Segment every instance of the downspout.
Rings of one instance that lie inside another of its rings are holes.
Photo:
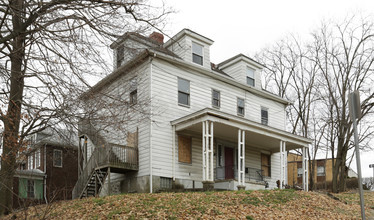
[[[48,202],[46,194],[46,189],[47,185],[46,178],[47,180],[46,164],[46,154],[47,156],[46,148],[46,144],[44,144],[44,154],[43,152],[44,159],[43,157],[44,161],[44,170],[43,170],[45,174],[44,177],[44,198],[47,205],[48,203]]]
[[[175,129],[176,131],[175,125],[172,125],[172,146],[171,144],[172,148],[172,171],[173,181],[175,181],[175,160],[176,162],[175,155],[175,141],[176,141],[175,137],[176,139],[175,134]]]
[[[149,160],[150,178],[150,182],[149,180],[150,186],[150,193],[154,192],[153,191],[153,179],[152,158],[152,136],[152,113],[153,115],[152,108],[152,75],[153,67],[152,60],[153,62],[153,57],[151,57],[150,66],[150,78],[149,76],[150,84],[149,88],[150,90],[150,128],[149,145],[150,150],[149,151]],[[156,57],[156,54],[153,54],[154,57]]]

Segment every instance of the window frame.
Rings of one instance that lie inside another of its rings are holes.
[[[35,197],[35,181],[31,179],[27,179],[27,189],[26,194],[27,192],[27,198],[30,199],[34,199]]]
[[[62,168],[63,166],[63,151],[58,149],[53,149],[53,167],[55,167]],[[61,161],[61,165],[56,164],[56,153],[59,152],[60,152]]]
[[[256,85],[255,78],[255,72],[256,70],[252,68],[247,66],[246,73],[246,84],[250,86],[254,86],[253,87]],[[253,76],[250,76],[250,73],[253,73]],[[250,83],[248,82],[252,82],[253,80],[253,85]],[[251,71],[253,72],[248,72]]]
[[[245,116],[245,99],[243,98],[237,97],[237,114],[240,116]],[[242,101],[243,105],[244,106],[240,106],[239,104],[239,101]],[[242,109],[242,113],[241,114],[240,109]]]
[[[262,153],[261,154],[261,167],[262,173],[264,177],[271,177],[271,156],[270,154]],[[268,158],[268,165],[264,164],[263,163],[263,156],[269,157]],[[269,170],[268,171],[269,175],[267,176],[263,173],[265,173],[263,169],[263,167],[267,167],[265,168]]]
[[[317,166],[316,173],[317,177],[320,176],[321,176],[325,177],[326,175],[325,166]],[[323,168],[323,173],[318,172],[318,168]]]
[[[301,167],[300,169],[298,166],[297,171],[297,177],[302,177],[303,173],[303,168]],[[299,173],[299,171],[300,171],[300,172]]]
[[[35,168],[37,168],[41,166],[41,155],[40,148],[36,150],[35,153]]]
[[[118,46],[116,50],[116,63],[118,69],[122,64],[123,59],[124,61],[124,46],[123,44],[119,46]]]
[[[261,107],[261,124],[264,125],[269,125],[269,109],[265,107]],[[266,112],[266,118],[263,117],[263,112]]]
[[[28,156],[28,165],[27,166],[28,170],[33,169],[34,169],[34,157],[33,153],[30,153]]]
[[[131,79],[129,83],[129,91],[130,89],[129,97],[129,101],[130,105],[134,105],[137,104],[138,99],[137,95],[138,97],[137,91],[138,85],[137,78],[135,77]]]
[[[219,90],[213,89],[212,90],[212,107],[217,108],[219,109],[221,105],[221,95]],[[218,98],[215,98],[214,95],[215,91],[218,95]],[[219,102],[218,103],[218,105],[215,105],[215,101]]]
[[[198,43],[192,41],[191,47],[192,57],[192,63],[193,63],[203,66],[204,64],[204,46]],[[201,55],[197,53],[195,53],[194,49],[194,45],[201,47]],[[197,62],[196,63],[194,57],[197,57],[201,59],[201,63]]]
[[[177,96],[178,105],[186,107],[190,107],[191,103],[190,97],[191,89],[190,90],[191,86],[191,82],[189,80],[182,78],[178,77],[177,84],[178,82],[178,98]],[[179,85],[180,85],[180,81],[183,81],[188,82],[188,91],[182,91]],[[183,103],[180,102],[180,94],[188,96],[187,97],[187,104]]]

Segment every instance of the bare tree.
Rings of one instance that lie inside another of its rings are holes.
[[[349,116],[348,107],[348,94],[356,90],[360,91],[361,101],[362,116],[359,120],[360,124],[360,145],[363,147],[368,147],[368,143],[372,137],[372,126],[370,116],[373,112],[374,98],[374,92],[372,88],[374,77],[373,67],[374,57],[374,24],[370,18],[362,18],[352,17],[345,20],[341,23],[336,23],[324,24],[320,29],[313,33],[313,43],[311,47],[314,51],[310,61],[318,65],[318,69],[321,73],[320,84],[321,82],[320,97],[325,97],[321,103],[321,108],[326,110],[326,122],[330,124],[329,128],[331,128],[329,144],[331,148],[332,155],[336,157],[333,164],[333,192],[345,191],[346,167],[347,156],[352,145],[352,134],[353,136],[352,122]]]
[[[26,136],[44,129],[52,124],[57,124],[61,122],[77,123],[76,119],[80,112],[77,101],[83,92],[89,88],[91,78],[100,78],[108,73],[112,68],[107,65],[105,52],[109,43],[127,31],[142,32],[148,32],[151,28],[159,30],[163,27],[166,15],[172,11],[162,4],[156,5],[145,0],[122,0],[104,1],[100,0],[86,1],[68,1],[64,0],[36,1],[13,0],[3,1],[0,7],[0,44],[1,48],[0,75],[1,90],[0,95],[0,116],[3,139],[3,151],[0,175],[2,180],[0,184],[0,215],[11,212],[13,176],[16,165],[17,154],[24,144],[24,140]]]
[[[317,87],[315,79],[318,73],[316,65],[309,61],[308,57],[310,53],[308,45],[302,45],[300,40],[293,36],[288,39],[282,40],[273,47],[266,49],[259,53],[256,57],[260,62],[264,63],[266,67],[264,71],[267,84],[264,86],[282,97],[293,101],[293,104],[287,108],[287,116],[290,121],[289,128],[290,132],[309,138],[314,139],[314,144],[309,149],[308,156],[311,170],[310,175],[310,187],[313,188],[314,178],[315,160],[321,141],[321,134],[325,127],[317,116],[319,112],[315,107],[317,103],[318,97],[316,91]]]

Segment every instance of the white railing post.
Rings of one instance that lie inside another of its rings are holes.
[[[279,188],[282,189],[283,189],[283,180],[284,176],[283,169],[283,142],[281,139],[280,144],[280,183]]]
[[[309,150],[305,147],[303,147],[302,150],[302,166],[303,172],[302,176],[303,184],[303,189],[304,191],[308,191],[308,167],[307,150]]]
[[[202,168],[203,168],[202,173],[203,177],[203,181],[206,181],[206,131],[205,127],[206,123],[204,120],[202,123],[202,159],[203,163]]]
[[[240,129],[238,131],[238,172],[238,189],[245,189],[245,131],[244,131]]]
[[[202,146],[203,144],[202,149],[203,156],[202,154],[203,164],[203,182],[206,182],[207,187],[209,185],[207,188],[211,189],[214,178],[213,156],[213,137],[214,127],[213,122],[207,120],[202,122]]]

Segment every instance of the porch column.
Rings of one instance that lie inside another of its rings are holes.
[[[206,190],[210,190],[214,189],[214,177],[213,156],[213,122],[207,120],[202,122],[202,142],[203,148],[202,146],[203,164],[203,189]]]
[[[308,162],[307,155],[308,149],[307,147],[303,147],[302,150],[302,166],[303,172],[302,177],[303,189],[304,191],[308,191]]]
[[[285,142],[281,140],[280,143],[280,185],[280,189],[283,189],[285,184],[286,184],[286,180],[287,176],[286,169],[287,158],[286,153],[286,144]]]
[[[245,188],[245,131],[244,131],[240,129],[238,131],[238,186],[238,190],[244,190]]]

